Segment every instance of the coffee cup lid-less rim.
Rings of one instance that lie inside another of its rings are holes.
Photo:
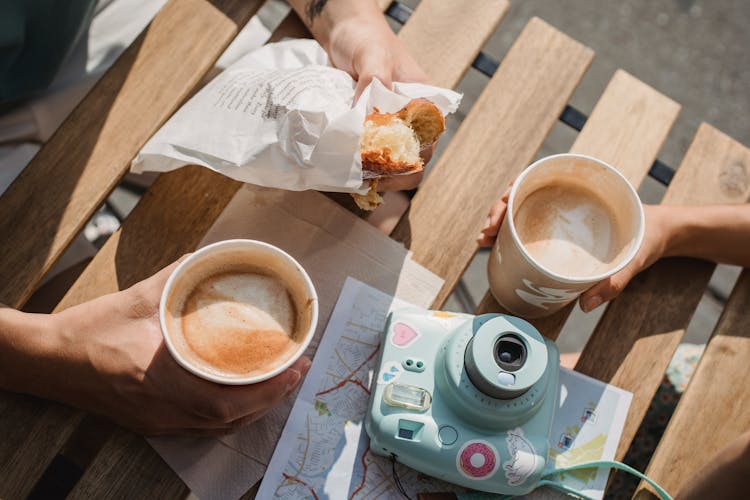
[[[271,244],[257,240],[243,239],[232,239],[219,241],[208,245],[194,252],[176,267],[167,280],[160,298],[159,311],[159,320],[164,342],[171,356],[178,364],[191,373],[206,380],[225,385],[247,385],[261,382],[274,377],[289,368],[305,351],[312,339],[317,326],[319,310],[317,293],[311,279],[305,270],[293,257],[283,250]],[[181,275],[187,267],[209,254],[218,250],[233,247],[248,247],[263,248],[281,256],[285,261],[294,266],[300,275],[310,295],[309,299],[311,310],[309,331],[307,331],[295,354],[273,370],[263,374],[251,377],[231,376],[225,376],[201,369],[187,362],[177,350],[167,333],[166,322],[166,299],[177,277]]]
[[[607,163],[591,156],[580,154],[564,153],[544,157],[536,161],[523,170],[513,183],[508,200],[505,222],[509,222],[509,228],[512,236],[523,257],[535,268],[539,271],[562,283],[574,284],[595,283],[607,278],[618,272],[631,262],[640,248],[644,237],[645,229],[645,217],[640,199],[635,189],[622,173]],[[515,198],[519,187],[525,177],[532,171],[550,160],[566,158],[587,160],[595,163],[605,168],[622,181],[634,202],[638,215],[638,232],[630,250],[617,266],[601,274],[582,277],[572,277],[559,274],[547,268],[537,261],[527,252],[518,234],[512,217]]]

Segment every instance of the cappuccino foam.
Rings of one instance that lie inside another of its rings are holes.
[[[533,259],[550,271],[563,276],[584,277],[601,274],[617,266],[628,245],[629,241],[614,212],[607,202],[594,192],[579,185],[568,183],[553,183],[542,187],[531,193],[522,201],[514,219],[514,224],[521,242]]]
[[[297,311],[293,300],[283,282],[275,277],[253,272],[238,271],[223,272],[210,276],[198,282],[185,298],[174,303],[172,308],[172,330],[181,336],[185,346],[201,361],[211,369],[247,376],[253,376],[269,372],[283,363],[296,353],[300,344],[296,337]]]

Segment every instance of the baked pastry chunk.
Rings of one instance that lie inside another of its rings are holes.
[[[367,194],[363,195],[356,194],[352,195],[360,208],[373,211],[383,200],[377,192],[377,180],[398,175],[406,175],[422,171],[425,166],[420,155],[422,150],[433,145],[445,129],[444,117],[438,108],[427,99],[419,98],[411,101],[403,108],[395,113],[379,113],[377,109],[365,119],[361,141],[361,153],[363,176],[370,188]]]

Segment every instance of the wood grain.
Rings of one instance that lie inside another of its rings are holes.
[[[434,305],[439,307],[446,299],[477,249],[475,240],[491,204],[511,178],[533,158],[593,58],[591,50],[556,30],[535,17],[527,25],[478,99],[447,148],[414,198],[408,212],[404,215],[392,234],[394,238],[405,243],[414,253],[415,260],[447,280]]]
[[[585,154],[598,158],[617,168],[633,185],[638,186],[646,176],[680,110],[680,105],[622,70],[617,70],[596,105],[591,115],[571,148],[570,153]],[[531,320],[532,324],[547,337],[556,340],[575,303],[550,316]],[[504,312],[488,291],[478,306],[477,313]]]
[[[20,306],[127,169],[130,161],[140,147],[171,114],[218,57],[244,23],[256,12],[262,2],[242,0],[173,0],[163,7],[149,26],[121,56],[72,113],[0,200],[0,232],[4,236],[0,244],[0,279],[5,284],[0,291],[0,302]],[[25,498],[83,417],[81,413],[66,407],[33,398],[2,393],[0,397],[0,435],[9,437],[0,441],[0,497]]]
[[[57,450],[61,449],[83,417],[82,413],[62,405],[19,394],[2,393],[0,400],[0,453],[0,498],[25,498],[56,454]]]
[[[465,2],[437,0],[422,0],[406,24],[399,33],[401,40],[412,49],[416,59],[429,75],[432,84],[451,89],[457,85],[508,8],[508,0],[473,0],[469,9]]]
[[[750,270],[746,269],[739,278],[695,372],[675,411],[648,467],[647,474],[674,496],[678,495],[687,482],[702,471],[714,455],[750,429],[750,391],[745,383],[750,377],[750,315],[747,308],[750,303]],[[641,484],[638,490],[643,490],[646,484]]]
[[[118,430],[107,442],[68,497],[72,499],[111,498],[181,498],[187,495],[188,489],[169,467],[144,441],[141,437],[123,430]]]
[[[0,263],[0,302],[19,307],[27,300],[45,274],[128,169],[131,160],[146,141],[175,110],[232,39],[239,29],[261,5],[262,1],[230,0],[171,0],[157,15],[151,24],[121,56],[65,121],[0,199],[0,254],[4,255]]]
[[[635,278],[605,312],[577,363],[576,370],[632,392],[633,398],[617,454],[618,460],[624,456],[636,432],[705,289],[715,266],[708,262],[684,258],[672,258],[662,260]],[[663,204],[741,203],[747,201],[750,191],[745,182],[743,190],[727,189],[726,171],[737,165],[750,166],[750,150],[709,125],[702,123],[664,197]]]
[[[58,311],[103,294],[122,289],[152,274],[185,253],[193,250],[238,189],[241,184],[199,167],[188,167],[160,176],[118,231],[110,238],[59,305]],[[77,487],[74,496],[104,493],[108,495],[128,495],[132,487],[127,481],[105,486],[111,479],[105,474],[102,479],[100,470],[120,467],[111,464],[122,464],[126,470],[159,470],[161,474],[175,477],[151,448],[141,439],[123,440],[119,433],[114,443],[109,442],[93,461],[91,472],[87,472]],[[445,64],[447,75],[443,80],[458,79],[468,67],[506,8],[506,2],[486,2],[481,9],[473,11],[476,18],[464,17],[456,27],[453,11],[447,10],[430,17],[431,22],[463,31],[469,31],[470,24],[477,33],[456,47],[443,46],[443,57],[437,57],[433,47],[427,64]],[[417,10],[405,27],[410,38],[404,42],[420,62],[423,47],[430,41],[426,35],[420,35],[419,25],[428,18]],[[138,487],[139,495],[148,497],[157,495],[180,496],[185,492],[181,482],[172,482],[168,494],[159,483],[147,482]],[[285,36],[305,36],[306,30],[295,15],[289,15],[275,33],[273,39]],[[476,27],[479,18],[495,19],[495,23],[480,22]],[[433,75],[442,76],[440,67],[431,69]],[[133,472],[131,477],[137,477],[140,472]]]

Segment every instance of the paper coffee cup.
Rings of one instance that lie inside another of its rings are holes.
[[[179,265],[170,276],[162,293],[159,314],[164,341],[170,353],[180,365],[195,375],[217,383],[235,385],[256,383],[271,378],[287,369],[303,354],[314,335],[318,318],[318,298],[311,279],[298,262],[281,249],[263,242],[251,240],[226,240],[209,245],[195,252]]]
[[[500,305],[512,313],[528,319],[552,314],[577,298],[582,292],[625,267],[636,254],[643,240],[644,218],[642,205],[634,188],[615,168],[595,158],[573,154],[560,154],[541,159],[529,166],[514,182],[509,196],[506,214],[488,262],[488,277],[491,292]]]

